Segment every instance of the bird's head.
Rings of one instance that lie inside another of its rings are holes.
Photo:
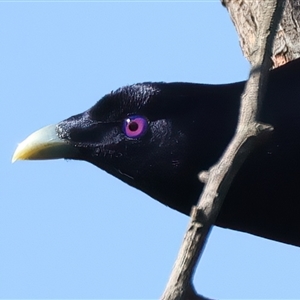
[[[220,128],[234,125],[235,121],[228,122],[221,105],[219,114],[216,110],[216,100],[221,97],[222,92],[218,95],[211,94],[213,89],[209,86],[183,83],[144,83],[123,87],[105,96],[91,108],[80,114],[71,117],[57,124],[44,127],[31,135],[19,145],[13,156],[13,161],[20,159],[49,159],[62,158],[88,161],[133,186],[142,190],[161,202],[185,213],[189,213],[190,207],[196,200],[203,185],[197,180],[197,172],[208,168],[217,159],[233,132],[220,135]],[[186,198],[184,207],[182,205],[182,198]]]

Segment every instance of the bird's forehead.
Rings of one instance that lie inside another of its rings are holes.
[[[147,108],[147,104],[150,102],[152,97],[160,93],[160,89],[154,85],[148,84],[136,84],[134,85],[126,86],[118,89],[106,95],[100,100],[89,110],[89,114],[92,119],[96,119],[100,121],[106,122],[110,122],[117,121],[127,116],[127,115],[139,113]]]

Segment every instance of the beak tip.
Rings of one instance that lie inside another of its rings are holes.
[[[11,161],[11,163],[13,163],[17,161],[18,160],[22,159],[20,153],[20,145],[19,143],[16,149],[13,154]]]
[[[11,158],[11,163],[13,163],[17,161],[18,159],[19,158],[15,156],[17,155],[13,155],[12,160]]]

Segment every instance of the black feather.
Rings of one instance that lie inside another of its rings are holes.
[[[72,117],[57,125],[57,133],[61,139],[66,140],[79,151],[76,155],[66,158],[85,160],[92,163],[134,187],[138,188],[164,204],[185,214],[189,214],[192,205],[196,203],[203,186],[196,176],[200,171],[206,170],[218,160],[235,132],[239,110],[240,96],[244,88],[245,82],[224,85],[211,85],[184,83],[142,83],[121,88],[105,96],[90,109],[83,113]],[[267,94],[262,108],[260,121],[274,126],[274,131],[270,137],[262,142],[249,156],[236,177],[227,195],[216,225],[246,232],[279,241],[300,246],[300,138],[300,60],[296,60],[276,70],[271,71]],[[147,121],[147,130],[143,135],[136,137],[127,136],[124,130],[124,122],[132,116],[139,116]]]

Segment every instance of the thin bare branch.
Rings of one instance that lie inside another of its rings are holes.
[[[259,138],[273,130],[271,126],[257,122],[259,114],[259,108],[265,93],[265,89],[268,77],[268,72],[271,67],[271,62],[272,46],[278,24],[281,17],[285,0],[271,0],[263,2],[266,4],[261,6],[261,13],[264,17],[258,28],[255,49],[252,51],[250,59],[252,66],[249,79],[246,85],[244,93],[242,97],[239,119],[236,132],[231,142],[219,162],[207,172],[199,176],[205,180],[206,184],[197,206],[193,208],[190,222],[181,248],[166,288],[162,298],[163,300],[186,299],[201,299],[202,296],[198,296],[193,292],[192,279],[197,263],[204,249],[206,241],[208,237],[210,229],[218,214],[231,183],[235,175],[244,161],[255,145]]]

